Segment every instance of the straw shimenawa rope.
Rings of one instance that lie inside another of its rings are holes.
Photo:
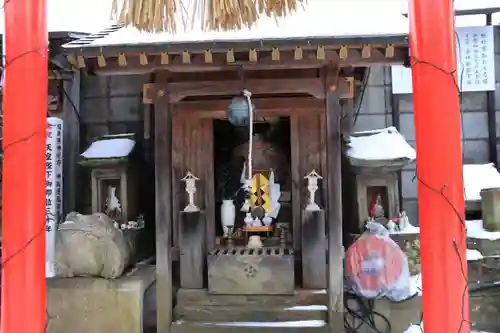
[[[192,24],[199,18],[203,31],[223,31],[238,30],[246,27],[251,28],[257,21],[260,15],[271,17],[278,19],[286,16],[297,10],[299,6],[303,6],[307,0],[113,0],[112,16],[125,26],[133,26],[141,31],[154,32],[164,32],[175,33],[180,22],[186,30],[189,20]]]

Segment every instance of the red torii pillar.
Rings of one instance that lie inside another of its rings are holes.
[[[48,84],[48,37],[46,19],[46,0],[8,0],[4,2],[5,18],[5,55],[6,63],[3,102],[3,146],[4,152],[2,184],[3,188],[2,205],[2,276],[1,333],[44,333],[46,322],[45,240],[45,167],[46,123]]]
[[[469,333],[469,296],[467,286],[466,237],[464,225],[464,201],[459,93],[457,89],[458,78],[450,75],[457,67],[453,0],[409,0],[410,36],[410,46],[414,64],[412,71],[413,95],[416,138],[419,206],[421,249],[421,260],[423,284],[423,312],[425,333]]]

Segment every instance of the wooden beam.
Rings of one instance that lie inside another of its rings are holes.
[[[343,261],[344,251],[342,243],[342,193],[341,146],[340,117],[341,112],[340,99],[338,95],[334,92],[328,92],[326,100],[326,125],[327,147],[327,165],[326,182],[328,198],[327,203],[328,239],[328,322],[330,333],[339,332],[339,325],[343,325],[343,286]]]
[[[230,70],[222,71],[213,71],[197,73],[186,72],[180,73],[170,73],[170,82],[182,82],[186,84],[190,82],[219,81],[217,82],[232,81],[237,81],[241,82],[241,71],[236,68],[231,68]],[[285,69],[254,71],[247,71],[243,72],[243,75],[246,80],[261,79],[318,79],[318,69],[312,69]],[[143,104],[153,104],[152,92],[154,91],[154,83],[148,83],[143,85]]]
[[[264,117],[270,117],[285,116],[305,114],[319,114],[324,112],[324,101],[309,97],[298,97],[294,98],[265,98],[252,100],[256,106],[255,111],[257,118]],[[173,108],[173,112],[174,116],[203,118],[214,119],[227,119],[227,110],[230,100],[218,100],[216,101],[182,101],[176,104]]]
[[[297,57],[296,50],[281,51],[278,61],[273,51],[263,51],[258,53],[257,60],[249,57],[250,52],[236,53],[234,61],[229,62],[226,53],[213,53],[208,59],[205,54],[190,54],[188,62],[185,54],[175,54],[169,55],[169,62],[165,63],[165,55],[157,54],[147,54],[147,64],[144,60],[145,56],[138,54],[128,54],[126,60],[127,66],[123,68],[123,56],[120,61],[118,56],[106,57],[106,67],[98,66],[97,57],[84,59],[81,55],[77,57],[77,68],[92,68],[97,72],[114,72],[127,70],[140,71],[146,73],[155,70],[168,70],[174,72],[192,72],[220,70],[226,70],[232,68],[242,68],[246,70],[285,69],[292,68],[296,69],[305,68],[319,68],[326,65],[345,66],[366,66],[372,64],[402,64],[407,57],[408,52],[406,47],[396,47],[392,45],[382,48],[371,47],[369,57],[362,50],[362,45],[358,48],[351,47],[340,50],[325,50],[319,53],[315,50],[302,50],[302,57]]]
[[[172,302],[173,298],[172,283],[172,265],[171,250],[172,228],[172,189],[171,178],[172,172],[171,168],[172,140],[172,126],[168,89],[168,76],[163,73],[158,73],[155,89],[154,146],[155,176],[156,238],[156,263],[157,285],[157,333],[169,333],[172,321]]]
[[[308,94],[319,99],[324,99],[324,87],[321,79],[318,78],[314,79],[302,79],[298,80],[288,79],[254,79],[242,81],[225,81],[175,82],[169,83],[168,87],[171,97],[171,102],[178,102],[187,97],[196,96],[216,96],[241,95],[242,89],[248,89],[253,95],[266,94],[284,94],[297,93]]]
[[[272,113],[297,111],[318,112],[317,110],[324,111],[324,101],[322,101],[312,97],[270,97],[268,98],[253,98],[252,101],[255,106],[255,111],[257,115],[261,112]],[[203,100],[201,101],[182,101],[177,103],[174,108],[174,114],[183,113],[190,113],[204,111],[210,112],[217,111],[222,111],[226,113],[230,100]]]
[[[285,69],[248,70],[243,70],[237,67],[232,67],[221,71],[188,72],[172,72],[170,75],[171,79],[170,82],[187,81],[193,82],[194,81],[212,81],[227,80],[229,81],[240,80],[242,77],[247,80],[252,79],[294,79],[315,78],[319,77],[317,68],[305,68],[299,69],[295,68]]]

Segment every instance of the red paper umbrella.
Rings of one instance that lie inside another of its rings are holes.
[[[405,258],[403,253],[397,244],[391,240],[374,235],[368,235],[362,237],[353,244],[348,250],[346,254],[346,268],[349,279],[352,281],[362,295],[373,295],[374,297],[381,294],[397,281],[401,276]]]

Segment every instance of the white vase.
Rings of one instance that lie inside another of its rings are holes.
[[[229,229],[228,227],[232,227],[234,228],[235,217],[236,211],[235,206],[233,200],[223,200],[221,207],[221,222],[224,234],[224,237],[228,237]]]

